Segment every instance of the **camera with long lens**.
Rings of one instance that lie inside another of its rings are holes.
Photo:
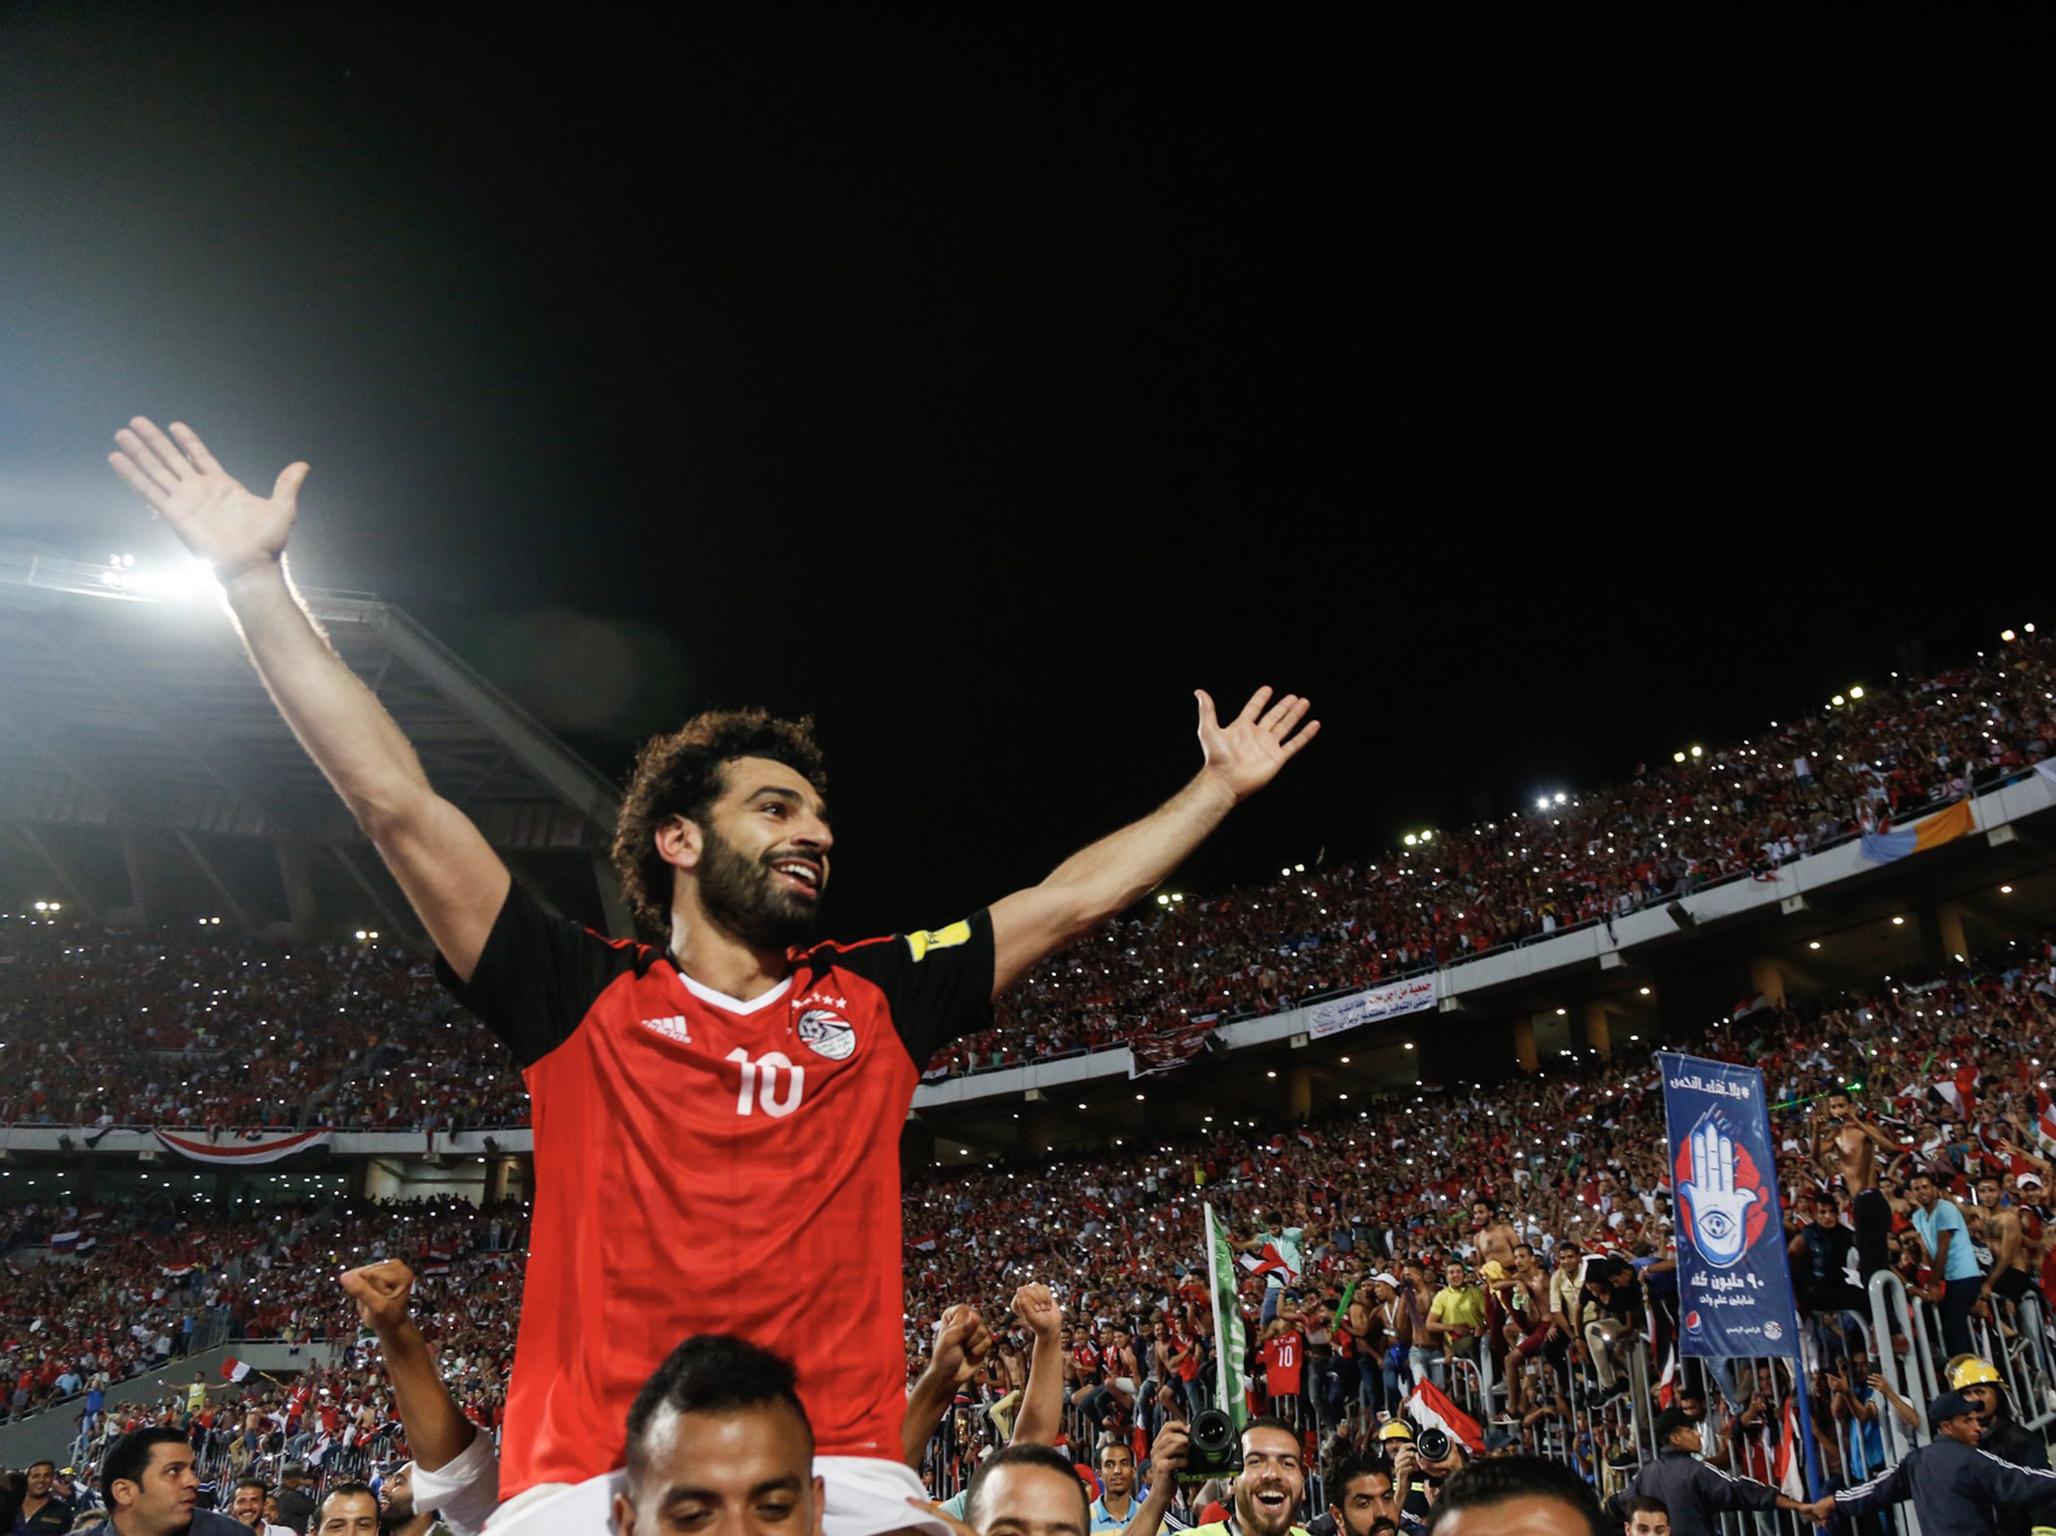
[[[1233,1477],[1239,1470],[1240,1462],[1237,1431],[1228,1414],[1218,1409],[1208,1408],[1193,1416],[1188,1433],[1188,1452],[1185,1466],[1178,1475],[1179,1483],[1195,1485],[1215,1479]]]
[[[1449,1455],[1451,1447],[1450,1437],[1442,1428],[1430,1426],[1422,1429],[1416,1438],[1415,1444],[1418,1457],[1425,1462],[1441,1462]]]

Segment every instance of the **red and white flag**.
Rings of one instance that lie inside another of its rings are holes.
[[[1277,1273],[1289,1280],[1298,1279],[1299,1273],[1279,1252],[1274,1243],[1266,1242],[1258,1255],[1243,1254],[1240,1262],[1251,1274],[1260,1276]]]
[[[1800,1445],[1795,1398],[1788,1398],[1784,1404],[1782,1429],[1774,1469],[1775,1486],[1790,1498],[1800,1501],[1806,1500],[1803,1450]]]
[[[223,1167],[256,1166],[278,1161],[301,1152],[332,1145],[334,1133],[325,1129],[272,1134],[257,1134],[233,1143],[219,1144],[160,1130],[153,1133],[163,1147],[195,1162]]]
[[[1668,1354],[1657,1383],[1656,1399],[1659,1409],[1667,1409],[1673,1405],[1675,1398],[1675,1380],[1677,1368],[1677,1354],[1674,1346]]]
[[[1481,1455],[1485,1450],[1484,1437],[1478,1422],[1459,1408],[1431,1382],[1422,1381],[1403,1404],[1404,1412],[1420,1427],[1438,1427],[1463,1444],[1472,1455]]]
[[[223,1379],[230,1382],[240,1382],[249,1375],[251,1368],[248,1362],[238,1360],[233,1357],[223,1359],[220,1368],[220,1373]]]

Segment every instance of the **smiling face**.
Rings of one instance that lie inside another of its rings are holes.
[[[1293,1526],[1304,1487],[1304,1471],[1298,1437],[1290,1432],[1264,1424],[1244,1431],[1242,1469],[1235,1482],[1234,1504],[1239,1525],[1250,1536],[1283,1536]]]
[[[699,903],[713,922],[757,949],[779,951],[805,941],[812,933],[829,876],[829,853],[833,840],[822,799],[799,771],[769,759],[745,757],[724,764],[722,792],[708,808],[702,825],[680,821],[663,835],[671,841],[665,855],[696,884]]]
[[[245,1484],[235,1490],[229,1512],[232,1518],[244,1525],[255,1528],[264,1515],[265,1490],[256,1486]]]

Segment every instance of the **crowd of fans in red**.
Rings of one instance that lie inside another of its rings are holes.
[[[1595,1054],[1499,1085],[1426,1088],[1298,1127],[1228,1125],[1204,1138],[1101,1152],[1032,1170],[948,1170],[911,1185],[905,1199],[909,1375],[922,1367],[948,1307],[963,1302],[986,1311],[1000,1345],[964,1392],[965,1414],[989,1409],[1019,1387],[1030,1341],[1003,1305],[1020,1284],[1048,1283],[1062,1311],[1066,1395],[1074,1434],[1133,1428],[1206,1399],[1213,1376],[1200,1206],[1211,1201],[1248,1243],[1292,1233],[1299,1256],[1287,1301],[1254,1273],[1243,1284],[1255,1368],[1281,1328],[1307,1351],[1292,1406],[1332,1428],[1365,1427],[1422,1373],[1440,1376],[1456,1340],[1430,1340],[1412,1320],[1446,1284],[1482,1293],[1496,1380],[1516,1379],[1512,1395],[1477,1403],[1505,1435],[1531,1445],[1580,1437],[1607,1451],[1598,1410],[1571,1403],[1564,1372],[1578,1373],[1591,1403],[1597,1357],[1649,1350],[1653,1369],[1667,1347],[1671,1202],[1656,1074],[1640,1051],[1605,1060]],[[339,1358],[290,1390],[258,1378],[207,1397],[209,1444],[220,1456],[345,1454],[390,1426],[391,1407],[335,1276],[345,1267],[393,1255],[422,1273],[418,1313],[466,1412],[496,1423],[511,1357],[526,1233],[522,1208],[441,1201],[284,1209],[14,1210],[0,1216],[7,1247],[62,1226],[94,1240],[84,1255],[21,1265],[0,1302],[0,1359],[20,1412],[137,1370],[160,1372],[161,1399],[90,1420],[91,1437],[156,1417],[183,1423],[193,1404],[177,1363],[184,1315],[224,1317],[229,1335],[345,1345]],[[1846,1225],[1846,1201],[1815,1154],[1813,1110],[1821,1094],[1853,1084],[1860,1112],[1901,1148],[1884,1172],[1895,1213],[1895,1266],[1913,1287],[1929,1283],[1926,1255],[1909,1233],[1907,1183],[1916,1169],[1936,1169],[1975,1222],[1975,1184],[1988,1174],[2031,1231],[2038,1275],[2056,1260],[2052,1174],[2034,1124],[2056,1065],[2056,969],[2040,943],[1932,981],[1893,980],[1811,1015],[1766,1008],[1712,1029],[1697,1050],[1763,1066],[1774,1102],[1788,1226],[1804,1227],[1818,1197]],[[1710,1383],[1738,1395],[1722,1416],[1731,1464],[1748,1471],[1776,1450],[1753,1379]],[[1561,1359],[1517,1348],[1562,1305],[1549,1280],[1568,1252],[1578,1253]],[[1850,1422],[1875,1393],[1842,1380],[1842,1399],[1822,1387],[1821,1415]],[[1346,1294],[1385,1300],[1377,1275],[1397,1276],[1398,1313],[1341,1305]],[[1488,1230],[1498,1228],[1520,1253],[1500,1274],[1484,1265]],[[1823,1452],[1839,1466],[1853,1442],[1823,1436]]]
[[[928,1067],[933,1078],[1114,1045],[1140,1034],[1282,1007],[1613,916],[1721,880],[1766,872],[1785,860],[2029,769],[2056,750],[2056,673],[2044,642],[2027,635],[1975,665],[1845,701],[1739,745],[1637,771],[1627,783],[1424,842],[1373,863],[1299,866],[1260,886],[1169,904],[1110,926],[1037,968],[1001,1003],[993,1031],[956,1043]],[[526,1123],[527,1095],[501,1049],[451,1003],[426,962],[385,944],[288,945],[194,933],[123,935],[24,914],[0,922],[0,1121],[77,1126],[483,1128]]]
[[[201,1339],[277,1339],[306,1345],[309,1360],[329,1361],[332,1346],[354,1344],[359,1334],[357,1309],[336,1282],[340,1270],[391,1256],[416,1268],[415,1315],[425,1334],[436,1341],[454,1396],[478,1423],[497,1424],[512,1358],[528,1217],[520,1201],[481,1206],[446,1197],[402,1202],[342,1200],[318,1206],[243,1203],[228,1215],[191,1198],[131,1209],[24,1205],[0,1212],[0,1252],[12,1252],[0,1298],[0,1375],[10,1384],[6,1412],[17,1415],[80,1397],[136,1375],[157,1372],[166,1387],[160,1400],[90,1414],[89,1436],[117,1435],[140,1422],[183,1422],[190,1409],[189,1382],[178,1361]],[[325,1419],[333,1431],[388,1408],[379,1372],[346,1348],[315,1380],[309,1444],[292,1447],[294,1461],[318,1441]],[[282,1388],[264,1377],[250,1377],[240,1386],[211,1381],[207,1425],[240,1426],[249,1412],[274,1413]],[[26,1249],[60,1231],[78,1233],[86,1251],[27,1262]]]

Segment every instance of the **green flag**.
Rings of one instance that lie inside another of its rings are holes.
[[[1238,1273],[1234,1251],[1210,1204],[1204,1208],[1217,1363],[1217,1405],[1227,1413],[1239,1432],[1248,1417],[1244,1374],[1246,1351],[1245,1327],[1239,1305]]]

